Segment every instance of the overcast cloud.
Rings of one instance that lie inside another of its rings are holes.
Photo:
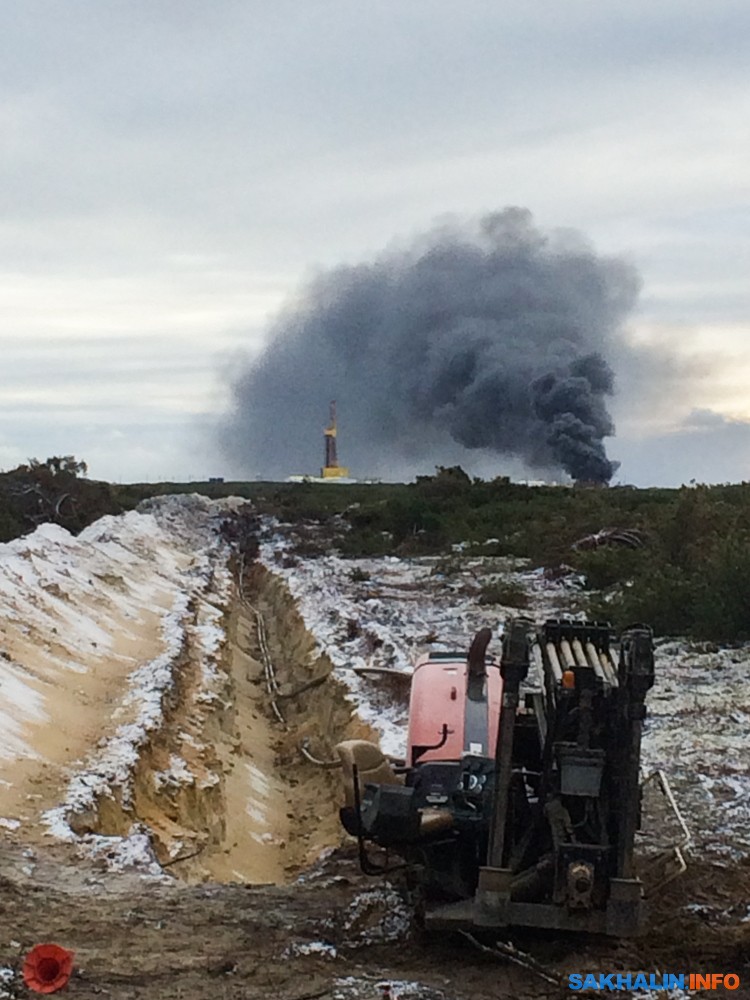
[[[248,464],[221,465],[211,438],[211,416],[225,405],[225,371],[237,369],[238,353],[257,354],[278,310],[318,271],[377,257],[385,248],[407,242],[445,213],[472,218],[511,205],[527,207],[544,230],[569,227],[585,233],[599,253],[625,257],[642,275],[641,301],[629,322],[629,337],[665,353],[664,384],[643,394],[633,365],[621,373],[611,408],[618,432],[607,451],[622,462],[620,479],[639,483],[748,478],[750,205],[748,195],[750,72],[746,55],[750,10],[745,0],[712,5],[703,0],[520,2],[293,0],[65,0],[8,0],[0,9],[0,343],[4,360],[0,392],[0,465],[64,451],[86,459],[96,476],[128,479],[264,473]],[[357,455],[343,455],[357,472]]]

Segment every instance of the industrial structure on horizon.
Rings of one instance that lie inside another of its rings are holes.
[[[337,454],[337,437],[336,404],[334,399],[330,404],[329,425],[324,429],[325,445],[325,454],[324,465],[321,470],[321,479],[340,479],[349,477],[349,468],[339,465]]]
[[[329,423],[323,430],[324,440],[324,463],[320,469],[320,475],[315,475],[310,473],[289,475],[286,479],[287,482],[302,483],[339,483],[343,484],[362,483],[376,483],[382,480],[372,478],[360,479],[350,478],[348,466],[339,465],[337,439],[338,435],[336,401],[332,400],[329,405]],[[548,487],[553,486],[562,487],[604,485],[600,483],[593,484],[587,483],[560,482],[553,480],[536,479],[512,480],[508,477],[500,477],[519,485],[534,487]]]
[[[349,483],[357,481],[350,478],[348,467],[339,465],[337,450],[337,427],[336,404],[334,399],[330,404],[328,427],[324,428],[324,464],[321,469],[320,476],[306,475],[292,475],[286,478],[288,482],[330,482]]]

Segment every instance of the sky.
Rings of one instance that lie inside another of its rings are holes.
[[[746,55],[750,8],[745,0],[627,0],[516,0],[370,0],[65,0],[7,0],[0,8],[0,468],[58,453],[86,459],[93,477],[124,481],[263,475],[218,451],[214,426],[229,403],[229,382],[273,337],[274,319],[313,277],[337,266],[371,259],[447,216],[468,220],[508,206],[526,207],[543,230],[578,229],[601,254],[622,257],[641,274],[641,298],[627,322],[627,338],[669,358],[663,388],[631,365],[618,378],[611,410],[617,430],[607,452],[622,463],[617,479],[638,485],[750,480],[750,199],[750,67]],[[341,455],[356,472],[356,455],[346,455],[345,417],[341,414]]]

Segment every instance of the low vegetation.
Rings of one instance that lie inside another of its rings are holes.
[[[459,571],[463,558],[478,554],[529,558],[534,565],[552,567],[568,566],[582,574],[590,594],[590,612],[621,627],[634,621],[649,622],[659,634],[690,635],[698,639],[729,642],[750,639],[750,484],[691,487],[672,489],[526,487],[501,478],[489,481],[473,480],[459,468],[439,468],[434,476],[420,477],[412,484],[224,484],[179,486],[215,495],[238,493],[252,498],[261,511],[287,521],[312,520],[328,522],[342,554],[354,556],[402,555],[440,555],[439,571],[449,575]],[[636,530],[644,540],[641,548],[606,546],[586,550],[574,547],[578,541],[609,526]],[[524,594],[487,588],[480,599],[523,608]],[[451,549],[462,543],[460,555]],[[157,493],[165,487],[148,487]]]
[[[420,477],[412,484],[342,484],[237,482],[134,484],[119,486],[87,480],[85,464],[69,456],[35,461],[0,475],[0,541],[31,531],[41,521],[56,521],[75,533],[100,515],[128,510],[147,497],[170,493],[198,492],[209,497],[236,495],[251,498],[259,511],[296,524],[321,522],[341,553],[354,557],[389,555],[440,555],[440,572],[459,573],[463,559],[478,554],[528,558],[534,565],[554,568],[566,565],[581,574],[588,589],[590,612],[619,626],[636,621],[648,622],[661,635],[689,635],[702,640],[729,642],[750,639],[750,484],[661,489],[528,487],[500,478],[491,481],[473,480],[459,468],[439,468],[434,476]],[[643,547],[575,547],[578,541],[608,527],[635,529],[643,539]],[[525,595],[508,583],[485,586],[479,600],[522,608]],[[302,542],[321,555],[329,547],[311,538]]]
[[[495,581],[483,585],[476,601],[481,605],[500,605],[517,609],[526,609],[529,605],[529,596],[523,586],[513,581]]]
[[[73,533],[77,533],[93,521],[106,514],[117,514],[125,509],[109,483],[88,481],[86,463],[77,461],[73,456],[55,456],[42,461],[33,459],[11,471],[0,473],[0,541],[6,542],[33,530],[42,523],[51,522],[60,524]]]

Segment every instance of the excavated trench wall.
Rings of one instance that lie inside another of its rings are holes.
[[[71,819],[76,833],[126,837],[136,823],[146,825],[158,861],[187,881],[211,880],[277,884],[291,880],[325,850],[342,842],[337,810],[344,797],[339,769],[324,769],[306,760],[299,749],[304,743],[317,758],[332,759],[335,742],[350,738],[378,739],[359,717],[343,683],[334,676],[330,660],[317,652],[314,638],[307,632],[285,583],[256,562],[243,573],[242,587],[235,586],[224,620],[226,639],[222,653],[218,683],[206,694],[201,665],[191,654],[189,635],[178,662],[163,724],[140,752],[127,798],[116,788],[111,796],[99,796],[93,815]],[[277,703],[285,722],[281,724],[272,710],[258,632],[258,614],[265,627],[266,645],[278,685]]]

